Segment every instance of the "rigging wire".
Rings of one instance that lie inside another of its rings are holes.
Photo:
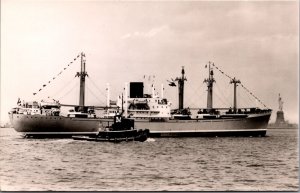
[[[214,95],[217,96],[217,97],[224,106],[228,106],[228,104],[229,104],[231,103],[227,103],[229,102],[224,100],[224,95],[222,96],[219,95],[218,92],[214,92]],[[219,89],[218,85],[217,88],[218,89]],[[215,85],[217,85],[216,83]]]
[[[215,93],[215,96],[220,100],[221,104],[220,106],[218,105],[220,107],[224,107],[222,105],[226,106],[225,107],[229,105],[225,103],[223,99],[222,101],[222,97]]]
[[[42,87],[37,91],[32,94],[35,95],[36,95],[40,93],[43,89],[45,87],[52,82],[62,74],[65,70],[69,68],[69,66],[73,64],[76,60],[76,59],[80,57],[80,54],[78,54],[77,57],[74,58],[73,61],[72,61],[66,65],[65,66],[63,69],[64,70],[62,70],[55,76],[46,83],[42,85]]]
[[[241,89],[237,89],[238,95],[240,97],[238,97],[240,100],[240,104],[239,106],[245,105],[243,106],[247,107],[245,106],[250,106],[250,104],[253,104],[253,101],[250,100],[250,97],[247,92],[241,92]]]
[[[198,101],[202,99],[203,99],[203,94],[204,96],[205,92],[203,92],[204,88],[203,90],[204,84],[201,84],[200,87],[199,87],[195,89],[193,88],[196,88],[192,86],[192,88],[195,92],[195,94],[191,94],[193,95],[188,99],[190,99],[189,102],[191,102],[191,106],[195,105],[194,106],[196,107],[201,105],[198,104],[198,105],[193,101]]]
[[[228,91],[226,93],[224,92],[222,92],[222,90],[219,85],[220,84],[215,83],[217,84],[213,84],[216,85],[217,90],[220,90],[220,93],[224,93],[222,96],[219,96],[215,90],[214,90],[215,92],[214,93],[218,96],[221,101],[226,106],[231,106],[230,97],[228,92],[229,92],[229,85],[226,86],[228,87],[224,90]]]
[[[247,92],[244,92],[247,94],[245,94],[247,98],[247,100],[249,104],[253,104],[255,102],[253,98],[254,97],[250,97],[252,96]]]
[[[242,87],[244,89],[253,97],[260,103],[265,107],[267,108],[267,106],[257,97],[247,88],[241,83],[240,84]],[[234,79],[228,75],[217,66],[213,63],[211,64],[220,72],[226,76],[231,80]]]
[[[78,87],[79,89],[79,83],[74,81],[74,82],[69,85],[67,89],[66,87],[65,90],[64,90],[60,93],[58,93],[60,94],[55,97],[57,98],[61,98],[65,97],[65,95],[66,91],[71,90],[70,93],[71,91],[75,92],[79,90]],[[74,87],[76,91],[72,91],[74,90],[73,87]],[[76,88],[77,85],[78,88]]]
[[[121,94],[119,90],[118,92],[115,88],[116,87],[111,87],[110,85],[110,96],[113,96],[116,98],[117,96],[121,96],[122,94],[122,92]],[[114,97],[110,97],[112,98]],[[123,90],[123,87],[122,88]]]
[[[69,85],[71,84],[69,83],[72,83],[76,77],[72,77],[74,78],[72,79],[64,85],[58,90],[57,89],[57,93],[56,91],[52,96],[51,94],[51,98],[55,98],[53,97],[56,96],[60,93],[61,93],[61,91],[67,87]]]
[[[62,96],[57,99],[60,100],[64,97],[68,95],[75,87],[78,87],[78,84],[75,84],[71,89]]]
[[[101,105],[101,103],[106,104],[102,101],[104,100],[99,99],[95,93],[87,86],[87,88],[91,93],[100,103]]]
[[[88,78],[90,81],[94,86],[100,93],[103,97],[106,97],[106,94],[104,93],[103,92],[95,83],[91,77],[89,76]]]

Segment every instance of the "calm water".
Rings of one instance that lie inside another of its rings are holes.
[[[268,137],[262,138],[191,138],[149,139],[145,142],[102,143],[83,141],[77,141],[70,139],[23,139],[12,129],[0,129],[0,180],[1,190],[28,191],[53,190],[64,191],[128,191],[132,190],[145,191],[161,191],[165,190],[174,191],[224,191],[228,190],[241,191],[297,191],[299,187],[298,131],[287,129],[268,130]]]

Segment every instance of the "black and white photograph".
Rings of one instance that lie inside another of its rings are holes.
[[[209,191],[213,192],[220,191],[299,191],[299,0],[270,1],[256,0],[198,0],[186,1],[134,0],[1,0],[1,92],[0,105],[1,109],[0,130],[0,191]]]

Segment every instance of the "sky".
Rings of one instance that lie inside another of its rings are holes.
[[[270,121],[274,122],[278,108],[278,93],[284,101],[283,108],[286,120],[293,123],[298,122],[299,110],[299,1],[143,1],[51,0],[1,0],[1,124],[8,121],[8,111],[15,106],[18,99],[29,101],[55,99],[67,104],[78,104],[79,96],[79,79],[74,76],[80,69],[80,60],[73,60],[79,53],[84,52],[86,56],[86,66],[89,77],[86,82],[86,105],[105,105],[106,97],[106,84],[110,83],[111,99],[115,99],[123,90],[125,82],[145,81],[145,91],[151,83],[156,86],[156,91],[160,94],[161,83],[165,86],[164,94],[172,103],[175,109],[178,105],[177,88],[168,86],[167,80],[180,76],[182,66],[184,66],[186,76],[184,100],[186,107],[206,107],[206,85],[202,82],[209,75],[205,66],[210,60],[230,77],[235,77],[269,108],[274,109]],[[225,77],[215,68],[214,106],[232,106],[233,87],[229,79]],[[238,105],[243,107],[253,101],[253,106],[259,104],[238,86]]]

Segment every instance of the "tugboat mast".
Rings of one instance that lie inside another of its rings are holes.
[[[85,70],[85,66],[86,62],[85,57],[85,55],[82,51],[81,56],[81,71],[76,73],[75,77],[80,77],[80,85],[79,102],[79,109],[77,110],[82,111],[84,110],[83,106],[84,108],[85,94],[85,77],[88,76],[87,72]]]
[[[236,112],[237,108],[237,101],[236,92],[236,88],[238,83],[241,83],[239,79],[238,81],[234,76],[233,80],[232,78],[230,82],[232,84],[233,82],[234,86],[234,92],[233,107],[233,111]]]
[[[207,109],[210,110],[213,108],[213,83],[216,82],[214,78],[213,79],[213,74],[214,76],[213,70],[210,65],[211,65],[211,62],[209,62],[209,77],[208,79],[204,79],[204,82],[207,83],[208,92],[207,95]]]
[[[182,66],[181,77],[178,77],[174,80],[177,81],[178,81],[178,85],[179,97],[179,105],[178,109],[181,110],[183,109],[184,93],[184,81],[186,81],[187,80],[185,76],[184,77],[185,72],[184,70],[184,66]]]

